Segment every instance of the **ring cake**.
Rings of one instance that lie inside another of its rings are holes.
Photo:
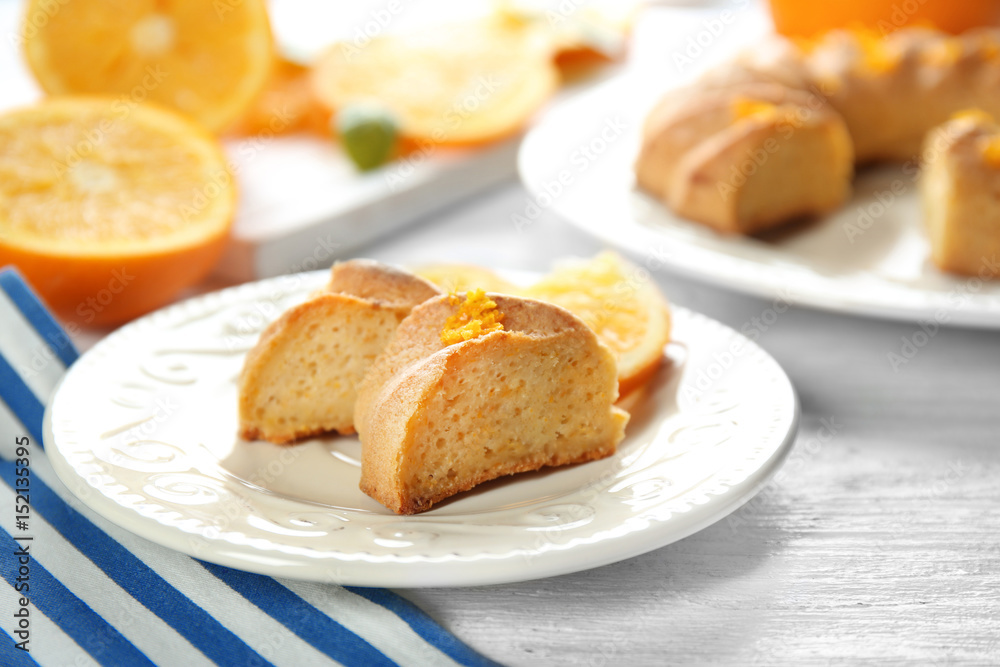
[[[823,214],[839,207],[850,195],[854,163],[918,160],[925,136],[959,111],[976,108],[1000,118],[1000,29],[975,29],[957,37],[925,28],[904,28],[883,37],[866,30],[834,30],[812,42],[792,42],[779,37],[709,73],[693,85],[667,95],[646,118],[636,169],[637,184],[682,216],[724,232],[756,233],[806,215]],[[935,261],[948,252],[934,249]],[[976,225],[975,220],[965,219],[957,224]]]

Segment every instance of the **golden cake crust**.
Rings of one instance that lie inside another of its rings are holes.
[[[1000,257],[1000,127],[985,115],[970,115],[952,120],[937,128],[928,135],[924,145],[925,164],[921,174],[920,187],[925,215],[925,222],[931,247],[931,258],[937,267],[948,272],[984,278],[997,277],[997,268]]]
[[[433,299],[412,310],[361,385],[354,417],[363,444],[361,490],[397,513],[408,514],[424,511],[445,498],[503,475],[610,456],[623,437],[628,414],[612,405],[617,398],[617,372],[612,354],[583,322],[559,306],[523,298],[489,294],[503,314],[504,329],[448,346],[439,337],[445,322],[458,308],[448,296]]]
[[[440,293],[433,285],[414,275],[367,260],[354,260],[334,265],[330,283],[305,302],[288,310],[266,328],[246,358],[239,382],[239,404],[240,438],[262,439],[281,444],[328,431],[354,433],[353,411],[357,388],[371,364],[387,343],[396,327],[416,305]]]
[[[667,95],[647,116],[636,172],[637,184],[681,215],[724,232],[754,233],[804,215],[822,214],[836,208],[849,197],[852,171],[845,162],[917,161],[926,135],[960,109],[980,108],[1000,119],[1000,29],[983,27],[956,37],[922,27],[896,30],[883,39],[869,31],[834,30],[811,42],[772,41],[708,73],[695,84]],[[762,122],[747,127],[745,118],[726,118],[725,106],[748,96],[760,101],[812,112],[814,120],[802,136],[806,141],[789,140],[795,159],[769,159],[760,172],[777,172],[770,180],[782,187],[763,187],[757,175],[733,179],[734,171],[767,142],[778,139],[778,128]],[[748,204],[746,191],[772,189],[775,196],[752,195]],[[830,184],[829,188],[816,187],[817,180]]]

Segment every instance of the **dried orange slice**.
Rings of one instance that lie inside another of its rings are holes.
[[[318,99],[333,112],[355,105],[382,106],[399,119],[401,135],[419,142],[454,145],[477,145],[519,132],[534,113],[550,98],[560,79],[551,57],[551,43],[538,31],[493,18],[435,27],[407,34],[380,36],[361,46],[346,41],[332,46],[314,65],[313,83]]]
[[[236,204],[236,188],[218,142],[196,123],[176,113],[149,105],[136,105],[122,116],[114,98],[50,98],[34,106],[0,114],[0,225],[0,265],[15,264],[55,311],[64,317],[88,324],[118,323],[165,304],[182,289],[197,282],[209,271],[224,247]]]
[[[450,293],[465,292],[476,289],[482,289],[488,292],[516,295],[520,294],[523,288],[517,286],[489,269],[473,265],[463,264],[447,264],[443,263],[425,266],[415,269],[415,273],[436,285],[445,292]]]
[[[555,62],[564,75],[593,65],[622,60],[627,50],[628,41],[637,8],[636,3],[617,0],[600,0],[583,3],[566,2],[562,0],[495,0],[497,14],[507,20],[532,25],[543,32],[551,42]]]
[[[664,346],[670,341],[670,315],[666,302],[647,272],[627,262],[613,252],[604,252],[589,260],[568,260],[561,263],[551,272],[522,293],[527,296],[562,306],[582,319],[613,352],[618,362],[620,396],[624,396],[645,383],[662,363]]]
[[[26,11],[24,48],[29,65],[42,88],[50,94],[106,94],[122,96],[125,103],[153,101],[186,113],[213,131],[221,130],[240,116],[262,90],[268,78],[275,55],[264,0],[228,0],[213,2],[202,0],[133,0],[113,3],[100,0],[31,0]]]

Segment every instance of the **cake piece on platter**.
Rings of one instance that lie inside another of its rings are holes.
[[[851,140],[841,117],[808,93],[770,84],[752,84],[723,89],[710,88],[693,92],[669,113],[652,114],[637,166],[637,180],[643,188],[662,197],[678,215],[706,224],[721,232],[753,234],[787,222],[790,218],[822,214],[839,208],[850,194],[854,160]]]
[[[955,118],[933,130],[927,137],[923,152],[925,163],[921,174],[920,189],[933,262],[942,270],[982,278],[997,277],[1000,258],[1000,126],[985,112],[974,110],[957,114]]]
[[[809,40],[773,39],[709,72],[691,85],[670,92],[648,113],[635,175],[639,187],[660,199],[678,215],[720,231],[753,234],[801,217],[831,212],[850,197],[851,163],[917,162],[925,136],[960,109],[977,108],[1000,118],[1000,29],[983,27],[957,36],[926,28],[908,27],[884,35],[869,29],[833,30]]]

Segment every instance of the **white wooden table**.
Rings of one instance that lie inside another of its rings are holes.
[[[698,534],[640,557],[587,572],[506,586],[401,591],[460,637],[489,656],[508,665],[790,664],[1000,664],[1000,332],[941,329],[909,363],[894,371],[888,359],[917,328],[915,324],[883,322],[792,307],[761,335],[758,342],[782,363],[798,389],[803,413],[801,433],[792,454],[773,483],[741,510]],[[551,214],[519,232],[510,220],[511,213],[524,209],[527,193],[511,183],[432,218],[427,223],[367,249],[364,254],[381,260],[410,263],[457,260],[518,269],[545,270],[556,257],[593,254],[600,246]],[[655,277],[672,302],[698,310],[740,330],[768,307],[767,302],[659,274]]]
[[[507,665],[693,665],[1000,664],[1000,332],[941,329],[909,363],[894,371],[887,358],[917,326],[848,317],[792,307],[761,335],[758,342],[781,362],[798,388],[803,414],[801,434],[793,452],[774,483],[736,514],[685,540],[634,559],[574,575],[494,587],[401,591],[452,631],[485,654]],[[385,261],[411,263],[457,260],[515,269],[546,270],[553,259],[568,255],[591,255],[601,247],[552,215],[543,214],[535,224],[518,231],[509,217],[527,205],[527,192],[511,182],[362,252]],[[700,311],[740,330],[768,307],[767,302],[676,279],[662,272],[656,277],[672,302]]]

